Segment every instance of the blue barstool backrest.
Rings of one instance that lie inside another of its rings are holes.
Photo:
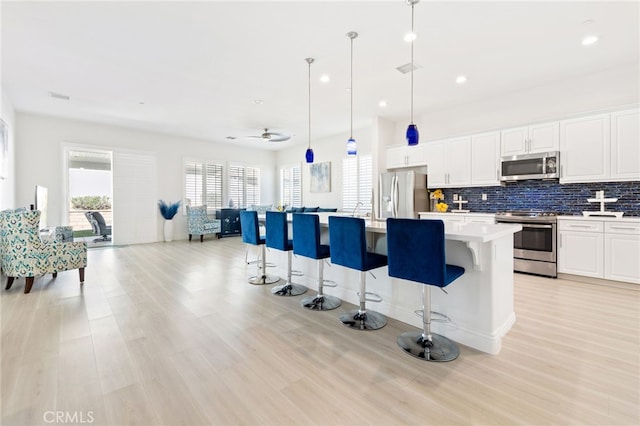
[[[400,278],[440,287],[445,287],[464,273],[464,268],[458,266],[446,264],[445,251],[445,241],[444,224],[442,220],[399,219],[387,218],[387,248],[389,276]]]
[[[288,237],[288,231],[287,214],[283,212],[267,211],[266,214],[266,246],[268,247],[277,249],[283,251],[289,251],[293,249],[293,243]]]
[[[248,211],[244,210],[240,212],[240,218],[241,226],[242,242],[257,245],[265,243],[264,239],[260,239],[259,226],[258,219],[256,211]]]
[[[293,213],[293,250],[295,254],[314,259],[321,259],[328,258],[330,254],[329,246],[320,244],[320,233],[319,218],[317,214]]]
[[[362,218],[334,216],[330,216],[329,221],[331,256],[331,262],[345,267],[362,271],[367,271],[387,264],[386,256],[374,253],[367,253],[365,222]]]

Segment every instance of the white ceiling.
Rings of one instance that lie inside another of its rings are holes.
[[[410,78],[394,69],[410,61],[410,46],[402,38],[410,30],[411,8],[402,0],[385,1],[179,2],[2,2],[2,84],[16,110],[106,123],[207,140],[275,149],[308,143],[308,68],[304,58],[312,56],[312,139],[349,131],[349,30],[360,33],[354,44],[354,128],[365,126],[375,115],[395,120],[409,120]],[[532,1],[422,1],[415,6],[415,63],[423,67],[415,72],[415,115],[463,105],[513,92],[639,62],[639,1]],[[257,140],[227,141],[226,136],[258,135],[264,127],[295,135],[289,142],[267,143]],[[598,34],[601,40],[593,46],[583,47],[580,40],[587,34]],[[468,82],[461,87],[453,82],[458,74],[468,75]],[[49,91],[71,96],[69,101],[49,97]],[[321,73],[332,77],[329,83],[318,82]],[[379,100],[387,100],[387,108],[378,107]]]

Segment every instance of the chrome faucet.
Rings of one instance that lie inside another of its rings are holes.
[[[362,206],[363,204],[360,200],[356,205],[352,213],[352,217],[355,217],[356,215],[356,213],[358,209],[358,207]]]

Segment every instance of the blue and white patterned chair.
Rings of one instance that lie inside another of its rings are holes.
[[[218,219],[210,219],[207,214],[207,206],[192,206],[186,205],[187,213],[187,217],[189,233],[189,241],[192,241],[192,235],[200,235],[200,241],[203,242],[203,236],[206,234],[215,234],[221,232],[221,221]]]
[[[79,270],[80,283],[84,283],[84,270],[87,264],[87,247],[85,242],[71,242],[43,241],[39,235],[39,229],[40,211],[9,212],[2,215],[2,223],[0,227],[0,240],[3,270],[7,277],[6,290],[10,289],[15,278],[25,277],[25,293],[30,293],[35,277],[51,273],[55,279],[58,272],[75,269]]]

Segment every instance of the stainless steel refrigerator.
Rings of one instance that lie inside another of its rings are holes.
[[[427,187],[427,175],[413,171],[399,171],[395,172],[381,173],[379,180],[379,193],[377,219],[385,219],[389,217],[400,218],[418,218],[418,212],[429,211],[429,199]]]

